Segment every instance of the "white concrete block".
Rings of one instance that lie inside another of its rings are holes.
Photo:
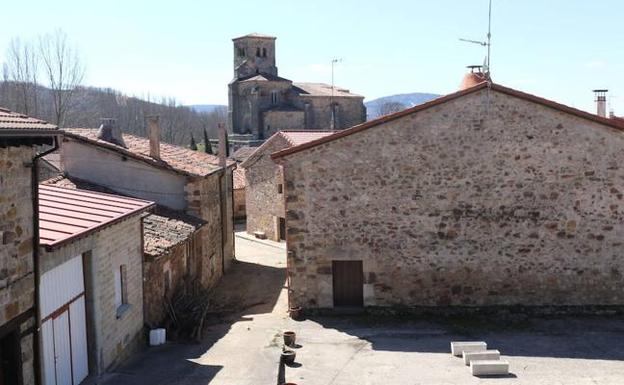
[[[486,351],[473,352],[463,351],[463,357],[464,363],[468,366],[472,360],[500,360],[500,352],[497,350],[484,350]]]
[[[470,352],[483,351],[487,350],[487,344],[482,341],[456,341],[451,343],[451,352],[453,356],[462,356],[464,351]]]
[[[497,360],[472,360],[470,363],[471,374],[474,376],[499,375],[507,375],[509,372],[509,364],[507,361]]]

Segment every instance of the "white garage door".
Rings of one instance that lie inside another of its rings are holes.
[[[88,376],[87,342],[84,289],[82,258],[78,256],[43,274],[41,278],[40,301],[42,321],[42,330],[43,376],[45,385],[77,385]]]

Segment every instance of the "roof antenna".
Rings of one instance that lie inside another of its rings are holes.
[[[491,53],[491,27],[492,5],[492,0],[489,0],[488,15],[488,30],[486,38],[486,41],[482,41],[460,38],[458,39],[461,41],[480,45],[487,48],[487,55],[484,61],[484,72],[489,80],[490,76],[491,62],[490,63]]]

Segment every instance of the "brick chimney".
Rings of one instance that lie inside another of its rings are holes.
[[[148,129],[148,133],[150,148],[149,156],[155,159],[160,159],[160,133],[159,116],[147,116]]]
[[[595,101],[597,105],[597,115],[602,117],[606,117],[607,116],[606,111],[606,93],[609,91],[606,89],[595,89],[597,90],[593,90],[593,91],[595,95]]]
[[[227,135],[225,127],[223,123],[219,123],[218,125],[219,139],[219,145],[218,149],[219,163],[220,167],[225,167],[226,165],[227,152],[226,145],[226,135]]]
[[[100,126],[97,133],[97,138],[110,143],[124,147],[126,147],[122,134],[121,129],[117,125],[116,119],[110,118],[102,118]]]
[[[489,80],[488,74],[482,71],[483,66],[477,65],[466,66],[471,71],[465,74],[460,85],[460,90],[464,90],[475,86],[479,84]]]

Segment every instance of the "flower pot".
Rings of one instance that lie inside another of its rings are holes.
[[[283,334],[284,343],[286,346],[293,347],[295,346],[296,337],[296,333],[292,331],[285,331]]]
[[[295,320],[300,320],[302,316],[302,311],[301,307],[297,307],[299,306],[295,307],[291,307],[289,311],[290,315],[291,318]]]
[[[296,352],[295,351],[286,349],[282,352],[281,357],[283,363],[287,365],[292,365],[295,361],[296,356]]]

